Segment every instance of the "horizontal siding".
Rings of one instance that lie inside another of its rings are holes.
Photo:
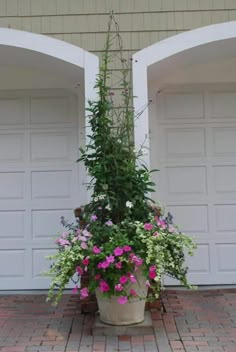
[[[147,46],[166,38],[188,30],[208,25],[227,21],[236,20],[236,0],[0,0],[0,27],[12,28],[46,35],[63,40],[100,55],[105,43],[108,18],[111,10],[115,11],[123,42],[123,48],[126,53],[133,53]]]

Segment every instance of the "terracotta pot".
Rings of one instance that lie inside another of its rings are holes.
[[[100,316],[100,321],[105,324],[122,326],[120,325],[129,325],[136,324],[140,323],[144,321],[144,316],[146,297],[147,296],[146,277],[143,276],[141,272],[140,272],[135,275],[138,283],[130,283],[124,287],[126,287],[128,293],[131,288],[135,290],[139,297],[133,297],[125,304],[119,304],[117,300],[119,296],[113,296],[110,298],[106,298],[97,288],[96,293]]]

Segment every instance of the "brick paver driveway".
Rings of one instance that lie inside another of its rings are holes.
[[[163,313],[154,308],[151,309],[154,329],[153,335],[141,336],[121,336],[117,337],[91,336],[91,328],[94,317],[90,315],[81,315],[77,296],[65,295],[59,306],[55,309],[45,302],[46,295],[34,295],[0,296],[0,352],[44,351],[115,352],[121,351],[126,352],[156,352],[182,352],[209,351],[236,352],[236,288],[228,290],[216,290],[189,292],[183,291],[166,291],[162,296]]]

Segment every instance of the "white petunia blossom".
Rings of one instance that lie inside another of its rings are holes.
[[[126,207],[131,208],[133,207],[133,203],[129,201],[126,202]]]
[[[105,210],[106,208],[109,212],[111,209],[111,208],[109,204],[107,206],[106,204]]]

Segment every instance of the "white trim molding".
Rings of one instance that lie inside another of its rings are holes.
[[[158,86],[164,76],[180,68],[197,63],[203,63],[216,58],[232,56],[236,56],[236,21],[231,21],[212,25],[188,31],[161,41],[142,50],[133,55],[133,92],[135,97],[134,102],[135,111],[140,111],[143,107],[148,105],[148,86],[151,81],[157,82],[157,89],[161,89],[161,84]],[[149,132],[149,123],[148,112],[146,109],[135,125],[135,140],[137,150],[145,140],[145,146],[149,149],[149,141],[146,137]],[[149,167],[150,161],[150,156],[146,155],[146,162]]]

